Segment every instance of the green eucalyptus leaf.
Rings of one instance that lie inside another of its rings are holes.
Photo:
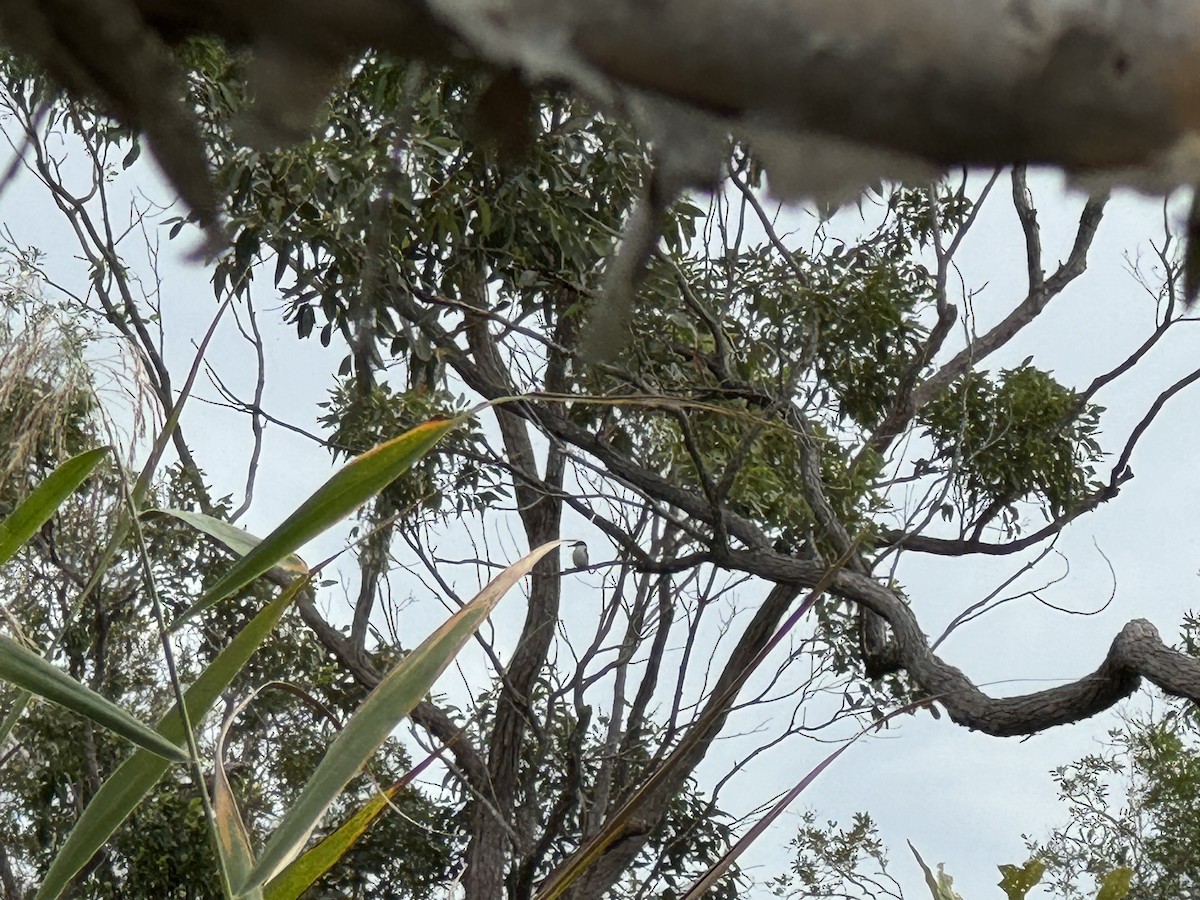
[[[460,423],[461,418],[435,420],[424,423],[391,440],[377,446],[350,461],[305,501],[280,525],[247,553],[194,604],[177,619],[173,628],[243,587],[287,558],[297,549],[344,518],[377,493],[430,451],[442,437]]]
[[[51,518],[62,502],[78,488],[104,456],[109,453],[109,448],[96,448],[72,457],[59,466],[31,492],[29,496],[0,524],[0,565],[6,562]]]
[[[1046,869],[1045,863],[1038,859],[1030,859],[1021,868],[1011,865],[1002,865],[998,867],[1002,877],[999,885],[1010,900],[1024,900],[1029,891],[1041,881]]]
[[[0,635],[0,678],[35,694],[72,710],[86,717],[162,758],[172,761],[186,761],[189,757],[173,743],[123,709],[69,676],[37,654],[7,636]]]
[[[331,744],[321,762],[268,841],[248,879],[234,888],[240,893],[265,883],[283,870],[299,854],[333,801],[430,688],[503,597],[543,556],[568,541],[558,540],[543,544],[500,573],[485,588],[391,670],[363,702]]]
[[[1123,900],[1130,892],[1133,875],[1133,870],[1126,867],[1119,867],[1108,874],[1102,881],[1095,900]]]

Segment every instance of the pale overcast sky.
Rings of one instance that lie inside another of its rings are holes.
[[[1022,598],[961,629],[942,648],[945,658],[994,693],[1022,692],[1087,673],[1099,663],[1120,626],[1133,617],[1149,617],[1171,642],[1185,611],[1193,607],[1197,578],[1195,423],[1200,420],[1200,392],[1176,397],[1143,440],[1131,462],[1137,476],[1116,501],[1070,526],[1059,543],[1070,572],[1042,596],[1059,606],[1081,611],[1098,610],[1115,588],[1114,602],[1099,616],[1071,616]],[[996,864],[1024,862],[1023,832],[1041,834],[1064,819],[1048,771],[1095,749],[1115,720],[1109,715],[1023,740],[987,738],[925,714],[901,720],[883,736],[858,743],[815,783],[794,807],[846,822],[857,809],[872,812],[893,858],[892,871],[912,900],[928,893],[904,842],[911,839],[929,864],[944,862],[965,900],[998,899]],[[1111,202],[1091,252],[1089,268],[1022,338],[994,358],[992,366],[1015,365],[1031,353],[1068,385],[1081,386],[1129,353],[1155,326],[1153,301],[1131,275],[1126,257],[1162,237],[1162,202],[1123,194]],[[255,295],[266,337],[268,363],[266,409],[311,430],[344,349],[296,339],[293,328],[278,324],[277,304],[265,277]],[[1001,179],[960,255],[963,285],[980,291],[973,304],[980,332],[1025,294],[1025,255],[1006,180]],[[938,634],[954,616],[1016,571],[1028,557],[923,559],[908,555],[899,570],[927,633]],[[329,456],[321,447],[280,428],[268,427],[254,506],[241,524],[262,535],[329,475]],[[1115,450],[1157,392],[1200,362],[1193,326],[1184,326],[1134,372],[1095,399],[1112,410],[1104,421],[1105,449]],[[193,401],[184,419],[185,434],[218,490],[240,497],[250,445],[248,422],[241,416]],[[167,360],[180,380],[215,307],[206,271],[174,259],[163,266]],[[38,245],[49,253],[48,268],[83,281],[83,267],[71,262],[71,238],[42,192],[25,178],[0,199],[0,216],[21,243]],[[734,812],[745,812],[787,789],[832,748],[794,741],[767,754],[723,791],[722,803]],[[1031,178],[1049,267],[1067,254],[1082,200],[1051,173]],[[210,357],[229,384],[249,398],[254,375],[252,354],[227,320]],[[747,861],[759,875],[773,874],[786,864],[782,851],[797,822],[790,814],[761,841]],[[755,735],[723,742],[701,772],[718,775],[756,743]],[[520,599],[514,595],[497,616],[496,641],[507,652],[521,620]],[[417,637],[444,615],[436,602],[422,602],[405,614]],[[578,615],[585,616],[598,577],[574,580],[564,593]],[[1054,557],[1018,583],[1034,588],[1065,573],[1065,563]],[[312,561],[340,548],[340,538],[331,535],[303,554]],[[336,608],[346,608],[337,588],[323,595]],[[479,673],[482,661],[468,653],[464,671]],[[160,191],[143,166],[138,176],[151,192]],[[202,382],[198,396],[216,400],[216,391]],[[438,688],[454,691],[452,670]],[[497,553],[524,551],[510,540]],[[164,258],[186,247],[164,244]],[[595,546],[593,560],[607,551]]]

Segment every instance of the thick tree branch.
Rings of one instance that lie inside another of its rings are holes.
[[[833,585],[834,592],[885,619],[892,631],[899,665],[921,689],[939,698],[955,722],[998,736],[1029,734],[1057,725],[1083,720],[1134,692],[1143,674],[1168,692],[1200,701],[1200,663],[1164,646],[1151,625],[1136,619],[1119,634],[1105,663],[1094,674],[1072,684],[1022,697],[996,699],[985,696],[962,672],[941,661],[931,650],[911,607],[901,597],[861,573],[843,570]],[[636,489],[707,521],[713,510],[704,499],[645,470],[590,434],[542,405],[522,405],[521,414],[532,416],[543,429],[602,461],[614,475]],[[812,588],[825,572],[822,563],[774,552],[757,526],[728,511],[721,512],[729,534],[744,541],[746,549],[719,550],[714,561],[729,568],[753,574],[775,583],[793,583]],[[461,357],[455,366],[472,387],[489,397],[499,388]],[[1163,393],[1134,432],[1139,436],[1169,398],[1200,377],[1193,372]],[[1114,478],[1120,480],[1121,472],[1114,470]]]
[[[2,846],[0,846],[0,886],[3,886],[5,900],[23,900],[24,894],[16,879],[7,854]]]
[[[926,172],[954,164],[1052,163],[1077,172],[1097,171],[1163,189],[1200,178],[1196,133],[1200,125],[1200,15],[1191,0],[1088,0],[950,5],[932,0],[669,0],[648,5],[638,0],[505,0],[483,15],[475,3],[357,0],[334,5],[298,0],[246,4],[232,0],[70,0],[49,6],[26,0],[1,0],[0,17],[7,46],[34,60],[76,95],[88,95],[149,136],[164,170],[202,218],[211,219],[214,207],[193,115],[179,96],[180,76],[165,48],[187,37],[209,35],[255,49],[258,61],[252,70],[266,140],[294,137],[295,123],[316,107],[339,64],[367,48],[442,63],[453,58],[499,69],[521,68],[530,79],[569,85],[620,110],[631,91],[642,101],[659,97],[692,109],[693,117],[670,115],[664,160],[707,181],[717,174],[719,134],[731,130],[755,141],[771,166],[775,188],[823,192],[856,188],[881,176]],[[657,127],[668,116],[649,114]]]
[[[511,821],[518,789],[518,776],[524,735],[530,724],[530,695],[548,655],[558,617],[561,588],[561,572],[558,554],[551,554],[532,572],[527,612],[521,635],[506,673],[488,753],[489,795],[500,815]],[[515,470],[529,473],[529,477],[512,479],[519,513],[530,547],[559,537],[562,509],[561,498],[566,459],[560,447],[552,444],[547,453],[544,478],[538,479],[532,440],[518,404],[517,409],[501,408],[495,411],[509,462]],[[508,838],[490,825],[491,810],[480,803],[467,852],[463,885],[468,900],[487,900],[500,895],[509,857]],[[508,371],[488,326],[489,318],[466,312],[468,346],[480,373],[502,394],[513,394]],[[486,294],[481,273],[470,273],[464,298],[472,309],[486,309]],[[561,391],[565,359],[553,351],[547,369],[545,389]],[[571,342],[573,336],[560,325],[557,340]]]
[[[892,629],[899,664],[922,689],[940,699],[954,721],[996,736],[1030,734],[1056,725],[1082,720],[1114,704],[1137,689],[1139,675],[1145,675],[1167,692],[1200,700],[1200,662],[1170,650],[1159,640],[1152,626],[1139,620],[1129,624],[1116,639],[1108,658],[1096,673],[1070,685],[1021,697],[996,699],[987,697],[961,672],[934,656],[912,610],[900,597],[861,573],[842,571],[834,584],[834,592],[882,617]],[[700,517],[712,514],[706,501],[644,470],[570,422],[541,407],[525,408],[551,433],[606,462],[612,472],[631,485],[653,495]],[[824,570],[820,563],[773,552],[764,540],[754,540],[758,528],[728,512],[723,513],[730,535],[749,537],[748,549],[724,551],[716,561],[732,569],[747,572],[776,583],[796,583],[810,588],[818,583]],[[1172,395],[1200,377],[1193,373],[1164,392],[1135,432],[1141,434],[1146,423]],[[490,387],[479,381],[474,387]]]
[[[990,698],[977,688],[962,671],[945,663],[931,651],[912,608],[898,595],[868,577],[844,569],[838,573],[832,589],[841,597],[869,608],[888,622],[899,650],[900,664],[916,684],[938,700],[956,723],[996,736],[1024,735],[1089,718],[1135,692],[1143,675],[1168,693],[1200,702],[1200,661],[1166,647],[1152,624],[1142,618],[1128,623],[1116,637],[1104,661],[1094,673],[1072,683],[1018,697]],[[767,552],[733,551],[724,562],[729,567],[774,580],[779,579],[814,587],[826,572],[820,564]]]

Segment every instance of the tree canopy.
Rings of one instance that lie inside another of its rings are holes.
[[[681,195],[668,145],[641,137],[601,98],[472,64],[438,67],[432,43],[417,61],[379,48],[340,66],[358,40],[334,40],[367,13],[344,8],[340,27],[313,31],[313,60],[326,63],[321,125],[311,137],[274,151],[246,146],[265,115],[302,115],[264,87],[262,67],[277,57],[193,39],[168,56],[154,41],[233,27],[233,6],[178,15],[169,3],[104,39],[129,39],[128,71],[163,77],[121,106],[116,92],[128,73],[104,81],[87,65],[73,78],[36,46],[33,55],[81,97],[65,98],[21,60],[7,61],[2,99],[11,139],[77,238],[88,281],[63,285],[39,252],[9,242],[8,321],[21,323],[53,294],[74,320],[122,342],[149,408],[171,423],[182,394],[157,330],[170,301],[138,276],[131,236],[158,228],[173,240],[220,219],[227,242],[210,268],[216,301],[230,303],[258,362],[251,396],[214,381],[226,405],[243,412],[256,441],[245,496],[249,504],[264,428],[301,426],[263,404],[262,295],[278,296],[297,337],[345,348],[332,393],[320,399],[320,442],[339,460],[358,456],[410,427],[493,403],[365,505],[352,526],[358,569],[341,619],[308,593],[229,691],[230,700],[269,680],[297,685],[337,716],[347,714],[417,642],[405,636],[397,573],[408,570],[449,606],[462,605],[500,562],[492,548],[527,550],[589,530],[595,605],[586,617],[565,606],[563,564],[553,553],[533,568],[518,636],[480,634],[491,671],[463,702],[435,692],[411,712],[423,740],[442,754],[446,787],[406,791],[400,815],[330,874],[329,895],[424,897],[459,868],[467,898],[548,896],[580,862],[569,896],[675,896],[728,850],[733,831],[718,807],[720,785],[700,787],[695,773],[732,714],[771,700],[775,733],[762,744],[803,739],[818,708],[822,724],[877,723],[906,703],[991,735],[1022,735],[1095,716],[1150,681],[1169,693],[1200,699],[1200,665],[1140,618],[1126,625],[1095,672],[1073,683],[1016,696],[991,697],[939,656],[893,566],[902,555],[1005,555],[1038,546],[1121,493],[1138,439],[1200,369],[1162,391],[1123,443],[1109,444],[1096,394],[1129,372],[1186,317],[1171,238],[1161,244],[1156,323],[1117,366],[1073,387],[1031,361],[1006,369],[989,363],[1083,273],[1106,198],[1085,203],[1066,259],[1049,266],[1024,166],[909,184],[879,183],[861,199],[862,233],[842,238],[823,214],[806,235],[784,231],[764,192],[769,144],[720,138],[721,183]],[[78,497],[89,505],[31,542],[5,578],[34,588],[12,617],[56,665],[125,705],[159,712],[172,697],[159,665],[153,597],[136,577],[148,557],[168,609],[180,613],[219,576],[218,553],[193,532],[152,519],[144,553],[130,543],[103,565],[98,537],[123,507],[120,467]],[[4,885],[13,897],[38,881],[74,820],[121,758],[124,746],[64,713],[37,705],[16,727],[5,760]],[[193,775],[176,770],[124,828],[164,836],[166,851],[147,852],[121,835],[76,878],[91,891],[162,893],[213,864]],[[325,747],[320,716],[269,693],[234,731],[231,772],[251,835],[268,833]],[[970,299],[953,286],[955,256],[1000,180],[1007,180],[1026,251],[1027,292],[993,329],[952,337]],[[12,506],[65,455],[102,441],[104,413],[86,382],[39,420],[30,399],[67,376],[18,368],[4,382],[10,447],[47,447],[12,456]],[[193,209],[164,213],[141,203],[122,221],[113,180],[137,162],[140,137],[141,126],[163,160],[198,134],[199,168],[164,166]],[[279,572],[207,611],[186,634],[180,678],[187,683],[275,593]],[[214,494],[186,439],[187,421],[160,431],[177,460],[156,482],[162,503],[236,521],[246,508]],[[411,748],[395,742],[334,812],[345,815],[412,764]],[[187,96],[152,127],[144,111],[174,82]],[[257,43],[266,24],[247,13],[230,44]],[[736,897],[742,875],[732,870],[719,890]],[[425,12],[393,4],[398,26]],[[289,30],[325,14],[303,7]],[[83,590],[94,570],[105,571],[100,590]],[[60,356],[87,369],[84,350]]]

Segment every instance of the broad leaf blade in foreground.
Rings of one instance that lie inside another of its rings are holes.
[[[80,454],[64,462],[36,487],[29,495],[0,525],[0,565],[8,561],[52,516],[65,499],[71,495],[88,476],[103,457],[109,453],[108,448],[97,448]]]
[[[249,837],[224,770],[223,765],[216,765],[213,792],[213,808],[218,848],[223,864],[231,882],[235,883],[244,881],[254,862]],[[251,889],[238,896],[247,900],[262,900],[262,889]]]
[[[248,584],[309,541],[340,521],[381,490],[430,451],[443,436],[463,420],[457,418],[431,420],[356,457],[336,473],[280,525],[244,556],[173,624],[175,629],[186,620]]]
[[[8,637],[0,635],[0,678],[82,715],[166,760],[184,762],[189,758],[186,753],[128,712],[77,681],[40,656]]]
[[[55,857],[34,900],[51,900],[58,897],[71,881],[126,819],[166,771],[168,764],[163,760],[140,749],[113,772],[90,801],[68,838]],[[308,578],[299,578],[253,618],[184,693],[190,720],[196,723],[205,715],[272,630],[295,597],[311,583]],[[180,743],[185,739],[184,724],[175,706],[158,723],[158,732],[169,741]]]
[[[266,885],[263,894],[266,900],[296,900],[339,861],[354,845],[381,814],[391,805],[391,801],[399,791],[408,786],[424,771],[461,735],[461,731],[439,750],[430,754],[386,789],[376,791],[367,802],[341,825],[295,859]]]
[[[237,805],[226,771],[225,749],[229,728],[236,714],[228,715],[222,726],[217,740],[212,793],[213,817],[215,821],[216,841],[223,871],[222,877],[227,878],[229,883],[240,883],[245,880],[253,865],[254,858],[249,835]],[[242,900],[262,900],[262,890],[254,889],[241,895]]]
[[[77,489],[104,456],[109,452],[108,448],[97,448],[75,456],[63,463],[34,490],[0,525],[0,565],[6,562],[45,524],[66,498]],[[20,691],[13,701],[6,715],[0,722],[0,745],[4,744],[26,707],[31,695],[26,691]]]
[[[568,541],[558,540],[541,545],[498,575],[482,591],[406,657],[372,691],[331,744],[320,764],[268,841],[248,880],[234,891],[243,891],[266,882],[283,869],[303,848],[329,806],[410,711],[428,692],[433,684],[490,613],[500,598],[546,554]]]
[[[247,556],[262,540],[232,523],[205,514],[172,508],[148,509],[141,514],[142,518],[171,517],[183,522],[214,539],[240,557]],[[305,575],[309,570],[304,561],[296,554],[289,554],[267,568],[280,568],[295,575]]]
[[[360,809],[337,829],[289,864],[279,875],[269,882],[263,892],[264,900],[296,900],[343,857],[381,813],[389,807],[389,801],[408,783],[406,778],[380,792],[376,792]]]

